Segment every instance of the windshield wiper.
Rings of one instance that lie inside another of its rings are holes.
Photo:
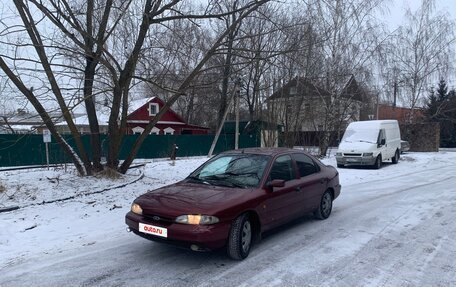
[[[357,140],[360,142],[364,142],[374,144],[375,144],[377,143],[365,140]]]
[[[245,176],[254,175],[258,180],[259,178],[259,177],[257,173],[255,172],[246,172],[240,173],[230,172],[226,172],[218,175],[224,176],[222,175],[233,176]]]
[[[205,184],[210,185],[210,183],[203,179],[198,177],[199,176],[190,176],[186,178],[197,182],[199,182]]]
[[[213,185],[217,185],[217,183],[220,183],[220,185],[228,186],[231,187],[246,188],[246,186],[232,181],[227,179],[233,174],[225,173],[223,174],[218,174],[206,176],[201,179],[202,180],[206,180],[212,182]]]
[[[219,179],[217,180],[212,180],[214,181],[214,185],[221,185],[230,187],[245,188],[247,187],[244,185],[239,184],[232,181],[230,181],[226,179]]]

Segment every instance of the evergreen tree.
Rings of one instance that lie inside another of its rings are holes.
[[[437,90],[437,95],[439,102],[443,103],[444,102],[445,102],[448,96],[448,88],[445,80],[443,79],[442,78],[439,82]]]
[[[426,114],[430,121],[438,122],[440,126],[440,142],[442,147],[456,147],[456,91],[453,89],[449,91],[445,80],[441,79],[438,84],[436,91],[431,87],[427,101]]]
[[[434,121],[436,120],[434,118],[437,112],[437,104],[438,100],[436,95],[435,94],[434,89],[432,86],[429,91],[429,94],[427,103],[427,107],[425,111],[426,114],[429,120]]]

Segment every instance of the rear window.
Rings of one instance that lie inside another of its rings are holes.
[[[304,154],[293,154],[293,159],[294,157],[301,178],[318,172],[320,171],[320,169],[310,157]]]

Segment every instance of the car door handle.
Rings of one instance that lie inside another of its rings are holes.
[[[297,192],[301,192],[301,187],[296,187],[295,190]]]
[[[322,184],[323,184],[327,181],[325,179],[321,179],[320,182]]]

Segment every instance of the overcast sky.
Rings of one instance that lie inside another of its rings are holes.
[[[421,0],[393,0],[389,9],[389,17],[392,21],[387,21],[389,27],[393,30],[403,23],[405,12],[409,6],[414,12],[419,8],[421,4]],[[435,0],[436,10],[441,12],[448,13],[452,20],[456,20],[456,0]]]

